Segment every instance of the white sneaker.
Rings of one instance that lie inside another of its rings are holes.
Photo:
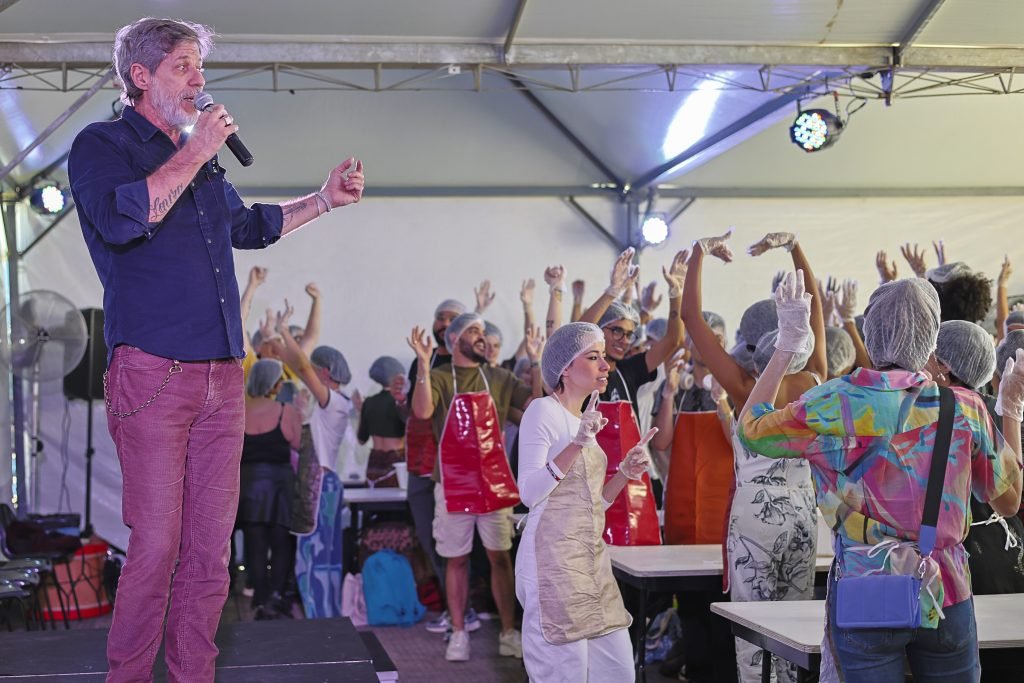
[[[499,635],[499,648],[498,652],[500,656],[508,656],[523,659],[521,635],[520,631],[515,629],[511,629],[503,632]]]
[[[464,630],[459,630],[453,632],[448,642],[445,657],[446,661],[468,661],[470,657],[470,645],[468,632]]]

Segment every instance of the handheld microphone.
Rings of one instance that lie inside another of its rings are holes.
[[[226,144],[235,157],[242,166],[247,167],[253,164],[254,160],[253,156],[242,142],[236,133],[232,133],[226,140]],[[212,96],[205,92],[201,91],[196,93],[193,99],[194,108],[199,111],[206,111],[215,104]]]

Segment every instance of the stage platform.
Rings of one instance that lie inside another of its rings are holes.
[[[350,683],[374,683],[398,680],[394,665],[372,633],[356,631],[348,619],[326,620],[284,620],[223,624],[215,640],[220,650],[216,668],[216,683],[311,683],[343,680]],[[65,683],[69,681],[103,681],[107,670],[105,656],[106,630],[83,630],[0,633],[0,682],[37,683]],[[168,680],[161,650],[155,670],[155,680],[160,682]]]

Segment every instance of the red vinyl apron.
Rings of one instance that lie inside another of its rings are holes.
[[[483,514],[517,505],[520,501],[518,490],[510,469],[503,443],[502,432],[495,404],[490,394],[489,385],[482,369],[478,368],[487,389],[479,392],[463,393],[458,392],[453,364],[452,369],[454,394],[445,421],[438,448],[438,457],[441,469],[441,478],[447,510],[451,513]]]
[[[661,538],[658,517],[649,475],[646,471],[640,480],[629,480],[610,507],[605,512],[606,523],[603,538],[610,545],[661,545]],[[609,422],[597,435],[597,441],[607,457],[606,483],[615,475],[628,450],[640,441],[640,432],[629,395],[629,390],[617,368],[616,371],[628,395],[626,401],[600,402],[598,409]]]

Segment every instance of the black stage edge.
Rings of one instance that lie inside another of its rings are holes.
[[[319,620],[282,620],[228,624],[221,626],[215,639],[220,651],[216,666],[216,682],[221,683],[314,683],[343,680],[352,683],[378,683],[373,659],[364,641],[348,619]],[[103,681],[107,670],[105,652],[107,633],[101,630],[83,629],[59,632],[21,632],[0,634],[0,681],[17,681],[21,683],[66,683],[70,681]],[[162,682],[168,680],[161,650],[155,669],[155,681]]]

